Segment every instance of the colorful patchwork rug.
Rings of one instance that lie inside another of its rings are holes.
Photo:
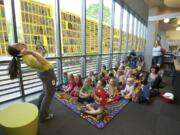
[[[110,121],[113,117],[114,117],[127,105],[129,101],[125,100],[126,99],[121,99],[118,101],[113,102],[105,106],[105,112],[100,115],[95,116],[93,115],[85,114],[81,112],[80,113],[80,109],[81,105],[78,103],[77,98],[78,97],[72,97],[68,94],[64,94],[56,93],[56,99],[60,101],[62,103],[68,107],[73,111],[79,115],[83,118],[85,119],[93,125],[98,128],[102,128],[106,126]]]

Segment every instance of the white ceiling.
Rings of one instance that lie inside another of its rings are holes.
[[[164,2],[163,0],[143,0],[145,1],[145,4],[146,2],[149,7],[163,7],[164,5],[163,1]]]
[[[180,25],[180,18],[174,18],[169,20],[171,21],[168,23],[164,23],[163,20],[159,21],[159,26],[160,30],[165,31],[175,31],[177,26]]]
[[[156,8],[158,9],[158,13],[157,14],[153,16],[149,16],[149,20],[153,18],[157,21],[159,20],[159,26],[160,30],[165,31],[175,31],[177,26],[180,25],[180,16],[177,15],[180,13],[180,0],[144,0],[145,2],[149,7],[150,8]],[[171,18],[169,23],[167,23],[167,24],[163,22],[164,17],[165,18]],[[171,16],[174,14],[176,14],[175,16]]]
[[[149,6],[150,7],[161,7],[159,8],[163,7],[176,8],[180,8],[180,0],[144,0]]]
[[[180,8],[180,0],[164,0],[164,4],[168,7],[175,8]]]

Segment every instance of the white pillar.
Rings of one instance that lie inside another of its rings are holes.
[[[158,30],[158,21],[148,21],[147,35],[146,39],[145,52],[144,51],[145,57],[145,65],[146,65],[145,67],[148,72],[151,66],[152,58],[152,52],[153,46],[155,42]],[[149,15],[156,15],[158,13],[158,9],[156,8],[151,8],[149,11]]]

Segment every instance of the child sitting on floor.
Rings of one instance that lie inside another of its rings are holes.
[[[118,71],[115,77],[116,77],[118,80],[120,76],[124,76],[124,70],[119,70],[118,68]]]
[[[81,111],[88,114],[94,115],[98,115],[103,114],[103,113],[105,110],[105,106],[107,102],[108,96],[108,95],[105,90],[100,88],[96,88],[93,93],[93,98],[94,96],[95,101],[94,103],[88,104],[83,108],[82,109]]]
[[[66,92],[70,92],[74,89],[76,82],[75,84],[74,75],[73,74],[69,74],[68,77],[68,84],[64,86],[63,87],[63,91]]]
[[[106,81],[104,80],[99,80],[97,83],[96,88],[100,88],[104,89],[106,86]]]
[[[86,78],[84,82],[83,86],[79,92],[78,101],[79,102],[83,104],[85,103],[89,103],[93,102],[94,99],[93,99],[91,95],[93,90],[92,83],[92,82],[91,78]]]
[[[121,90],[121,96],[125,98],[126,99],[131,99],[134,89],[134,79],[132,78],[128,78],[127,81],[126,85],[124,90]]]
[[[137,67],[141,68],[142,70],[145,64],[143,57],[140,57],[139,55],[137,62]]]
[[[132,94],[132,101],[134,102],[138,102],[139,100],[141,89],[141,81],[140,80],[136,80],[134,84],[134,90]]]
[[[68,74],[69,73],[65,72],[63,74],[63,85],[67,85],[68,83]]]
[[[121,90],[125,88],[126,83],[126,79],[124,73],[124,71],[122,69],[120,72],[120,75],[118,79],[119,89]]]
[[[150,84],[150,88],[151,90],[156,89],[160,88],[159,87],[160,82],[161,84],[162,79],[160,75],[158,73],[160,69],[158,66],[154,66],[151,68],[151,72],[148,79],[148,83]]]
[[[95,87],[96,83],[96,78],[93,71],[90,71],[88,77],[89,78],[91,78],[92,82],[92,86]]]
[[[63,74],[63,83],[62,84],[58,83],[57,88],[57,90],[61,90],[63,88],[61,87],[68,84],[68,74],[69,73],[65,72]]]
[[[110,97],[108,101],[110,102],[113,101],[121,99],[120,98],[119,92],[118,91],[118,87],[117,87],[115,79],[111,78],[113,79],[110,79],[109,85],[107,87],[107,92],[109,96]]]
[[[155,65],[156,66],[151,67],[151,72],[150,74],[146,74],[144,78],[144,85],[148,85],[143,87],[145,87],[145,89],[149,89],[149,96],[155,96],[159,95],[159,86],[162,80],[161,76],[158,74],[159,70],[159,67]]]
[[[125,77],[127,81],[128,78],[132,78],[133,76],[133,70],[130,68],[128,68],[125,73]]]
[[[118,85],[118,78],[115,77],[112,71],[111,72],[110,71],[108,75],[109,79],[107,82],[108,83],[109,83],[111,79],[115,79],[116,85]]]
[[[103,80],[108,81],[109,80],[109,76],[103,72],[101,72],[98,76],[98,80]]]
[[[106,65],[103,64],[102,67],[101,72],[102,72],[106,75],[107,74]]]
[[[122,61],[120,64],[119,68],[117,69],[120,70],[125,70],[125,65],[126,67],[125,61]]]
[[[79,92],[79,91],[81,88],[83,84],[81,79],[81,75],[78,74],[75,78],[75,85],[74,89],[70,92],[70,95],[74,97],[78,96]]]

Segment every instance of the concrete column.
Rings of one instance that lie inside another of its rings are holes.
[[[166,32],[164,31],[160,31],[159,34],[161,37],[161,44],[162,48],[166,49],[167,51],[169,49],[166,41],[167,41],[166,34]]]
[[[152,52],[153,46],[155,42],[158,30],[158,21],[148,21],[147,35],[146,39],[145,52],[144,51],[145,57],[145,66],[146,64],[145,68],[148,72],[151,66],[152,58]],[[149,9],[149,16],[154,15],[156,15],[158,13],[158,9],[156,8],[153,8]]]

